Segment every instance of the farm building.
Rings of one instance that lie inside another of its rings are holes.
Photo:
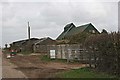
[[[33,44],[39,40],[38,38],[31,38],[29,41],[29,39],[17,41],[10,44],[10,48],[12,49],[16,49],[18,52],[25,51],[33,51]]]
[[[83,55],[83,49],[81,45],[77,44],[60,44],[56,45],[47,45],[47,49],[49,50],[48,54],[49,52],[50,56],[53,54],[54,54],[55,57],[53,58],[62,59],[68,59],[66,58],[73,59],[80,59],[78,60],[83,59],[81,57],[82,53]],[[54,53],[51,53],[51,50],[55,52]],[[85,56],[82,56],[83,57],[85,58]]]
[[[94,34],[99,34],[99,32],[91,23],[83,25],[76,27],[73,23],[69,23],[71,24],[67,24],[64,28],[64,31],[58,36],[56,40],[63,40],[73,36],[79,34],[83,32]]]
[[[74,58],[75,60],[75,58],[80,60],[81,59],[86,59],[87,57],[88,56],[83,56],[83,52],[85,54],[83,51],[85,51],[83,48],[82,44],[69,44],[69,40],[65,39],[68,37],[70,37],[76,35],[80,33],[85,32],[93,34],[99,34],[99,32],[91,23],[76,27],[73,23],[69,23],[71,24],[67,24],[64,28],[64,31],[60,34],[56,40],[56,41],[49,38],[42,39],[34,44],[34,52],[48,54],[50,57],[55,58],[61,59],[65,59],[69,58],[70,59]]]
[[[64,59],[71,59],[69,60],[74,59],[80,60],[87,59],[87,55],[84,54],[87,54],[83,52],[85,51],[82,46],[83,45],[77,44],[56,44],[56,42],[53,42],[53,44],[43,44],[42,41],[38,44],[34,45],[34,52],[37,53],[45,55],[47,55],[51,58]],[[44,43],[44,40],[43,41]]]
[[[50,55],[48,56],[52,58],[65,59],[77,59],[79,60],[88,59],[86,54],[86,50],[83,47],[81,43],[73,44],[69,44],[69,40],[65,39],[68,37],[70,37],[76,35],[80,33],[85,32],[93,34],[99,34],[99,32],[91,23],[76,27],[73,23],[69,23],[71,24],[67,24],[64,28],[64,31],[60,34],[56,40],[54,40],[48,37],[46,38],[42,38],[40,39],[36,38],[32,38],[25,40],[18,41],[14,42],[11,44],[10,43],[10,48],[17,49],[17,51],[29,51],[40,54],[45,54]],[[75,37],[74,39],[76,39]]]
[[[56,41],[48,37],[47,38],[43,38],[39,39],[39,42],[38,40],[35,44],[34,42],[33,49],[35,53],[39,53],[43,54],[41,53],[46,54],[47,52],[47,45],[56,45]]]
[[[83,48],[82,45],[78,44],[59,44],[59,42],[56,42],[58,41],[52,39],[48,37],[46,38],[42,38],[38,41],[35,43],[34,43],[33,47],[34,53],[42,54],[46,55],[45,54],[49,56],[49,57],[53,57],[59,59],[68,59],[66,58],[72,59],[76,59],[74,58],[81,60],[79,59],[83,59],[84,57],[84,60],[86,56],[82,56],[83,52]]]

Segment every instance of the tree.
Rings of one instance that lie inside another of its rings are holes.
[[[5,48],[7,49],[8,48],[8,44],[5,44]]]
[[[90,57],[91,59],[89,59],[89,61],[90,63],[92,58],[94,58],[94,62],[91,64],[95,65],[97,70],[108,72],[119,76],[120,74],[120,68],[119,70],[120,64],[120,33],[119,33],[113,32],[115,33],[106,34],[102,34],[94,36],[91,36],[87,38],[85,42],[85,46],[88,51],[90,55]]]

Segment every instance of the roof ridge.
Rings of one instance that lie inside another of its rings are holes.
[[[90,23],[86,23],[88,24],[84,24],[76,27],[77,29],[77,27],[81,27],[92,24]]]
[[[74,23],[70,22],[72,23],[68,23],[67,25],[64,26],[67,27],[69,25],[74,25]]]
[[[47,39],[51,39],[49,37],[45,37],[40,39],[38,39],[40,40],[36,42],[35,45]]]

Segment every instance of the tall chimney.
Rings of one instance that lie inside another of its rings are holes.
[[[28,38],[30,41],[30,30],[29,21],[28,24]]]

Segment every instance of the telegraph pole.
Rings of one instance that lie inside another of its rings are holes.
[[[30,26],[28,21],[28,41],[26,50],[29,52],[30,51],[31,53],[31,49],[30,38]]]
[[[28,24],[28,38],[30,41],[30,30],[29,21]]]

